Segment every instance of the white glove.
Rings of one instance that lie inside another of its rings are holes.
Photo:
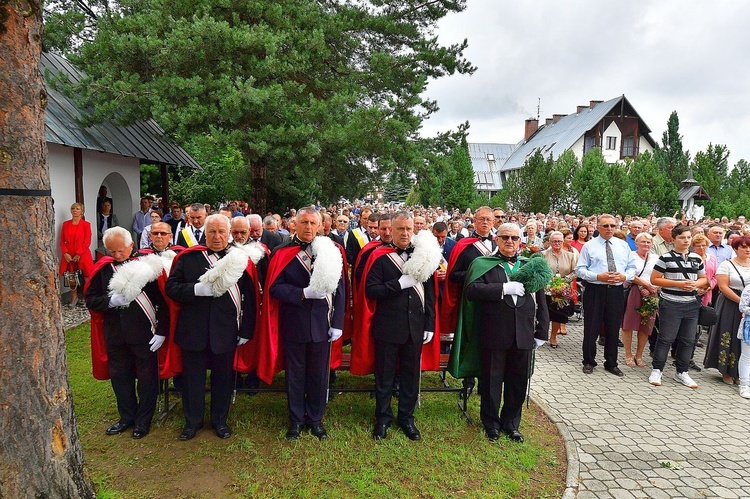
[[[237,346],[241,346],[247,343],[248,343],[249,339],[237,336],[237,342],[238,340]]]
[[[328,332],[329,338],[329,342],[334,342],[341,338],[342,334],[343,333],[341,329],[330,327]]]
[[[314,290],[309,286],[303,289],[303,294],[306,299],[325,299],[326,297],[326,293],[319,291]]]
[[[118,293],[114,293],[110,298],[108,306],[111,308],[128,306],[129,303],[123,294]]]
[[[509,282],[503,283],[502,291],[504,296],[523,296],[525,293],[525,289],[523,284],[519,282],[515,281],[511,281]]]
[[[535,338],[534,340],[536,345],[535,348],[539,348],[545,344],[546,342],[547,341],[543,340]]]
[[[150,341],[149,344],[151,345],[150,350],[152,352],[156,352],[163,344],[166,338],[166,336],[158,335],[154,335]]]
[[[423,344],[425,344],[429,343],[432,339],[434,335],[434,332],[430,331],[425,331],[423,337]]]
[[[199,282],[194,285],[194,292],[195,296],[212,297],[213,295],[213,285],[210,283]]]
[[[402,290],[405,289],[415,286],[418,282],[414,277],[405,274],[401,276],[398,280],[400,286]]]

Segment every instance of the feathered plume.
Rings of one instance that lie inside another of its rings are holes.
[[[410,275],[420,282],[426,282],[439,266],[442,256],[442,252],[439,244],[435,236],[428,230],[424,230],[413,236],[412,243],[414,247],[414,251],[402,267],[403,274]]]

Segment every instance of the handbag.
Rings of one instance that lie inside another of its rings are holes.
[[[65,271],[63,276],[65,284],[72,290],[75,290],[83,284],[83,275],[81,270],[77,270],[75,271]]]
[[[701,305],[698,318],[698,325],[703,326],[709,327],[715,325],[718,321],[718,315],[714,307],[706,305]],[[699,299],[697,303],[701,303]]]

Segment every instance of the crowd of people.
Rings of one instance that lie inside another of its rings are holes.
[[[374,440],[383,440],[394,422],[411,441],[422,438],[414,418],[422,370],[439,370],[441,353],[450,353],[449,372],[480,395],[480,414],[487,438],[493,442],[503,434],[517,443],[525,439],[519,430],[532,350],[547,344],[554,350],[563,345],[567,321],[583,319],[582,372],[593,375],[599,345],[603,345],[605,372],[624,377],[618,363],[619,347],[624,347],[627,367],[645,368],[643,356],[647,344],[652,355],[650,384],[660,386],[671,350],[678,384],[698,388],[688,370],[701,369],[694,360],[696,346],[703,346],[699,316],[713,303],[718,320],[706,332],[704,368],[716,368],[728,384],[738,384],[741,397],[750,398],[750,326],[745,334],[744,315],[750,299],[750,227],[744,217],[733,219],[678,220],[672,217],[588,216],[512,212],[485,206],[474,211],[344,202],[327,206],[312,205],[284,214],[252,214],[248,203],[232,200],[216,210],[202,203],[170,204],[163,214],[158,201],[146,196],[128,228],[120,227],[104,190],[97,201],[97,262],[90,253],[93,226],[84,220],[84,205],[75,202],[61,232],[60,276],[77,276],[92,316],[92,357],[95,378],[111,380],[121,418],[106,430],[112,436],[132,428],[133,439],[149,434],[160,379],[172,378],[182,397],[185,425],[179,440],[192,440],[204,425],[205,381],[210,370],[210,423],[217,437],[230,438],[232,431],[228,424],[231,394],[239,378],[246,387],[257,388],[260,381],[270,384],[278,372],[285,371],[289,424],[286,437],[294,441],[307,429],[319,439],[329,438],[323,422],[328,388],[342,362],[342,348],[350,343],[350,371],[355,375],[375,374]],[[526,286],[518,276],[538,252],[553,277],[546,287]],[[78,299],[77,286],[71,286],[72,306]],[[397,394],[397,414],[390,408],[393,394]]]

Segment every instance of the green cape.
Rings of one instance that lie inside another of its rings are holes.
[[[481,277],[493,268],[501,264],[501,260],[497,257],[483,256],[473,260],[467,271],[460,303],[457,324],[447,370],[454,378],[477,377],[481,374],[481,355],[477,328],[482,306],[480,302],[474,302],[466,299],[466,289],[468,285]],[[523,256],[518,259],[524,262]]]

